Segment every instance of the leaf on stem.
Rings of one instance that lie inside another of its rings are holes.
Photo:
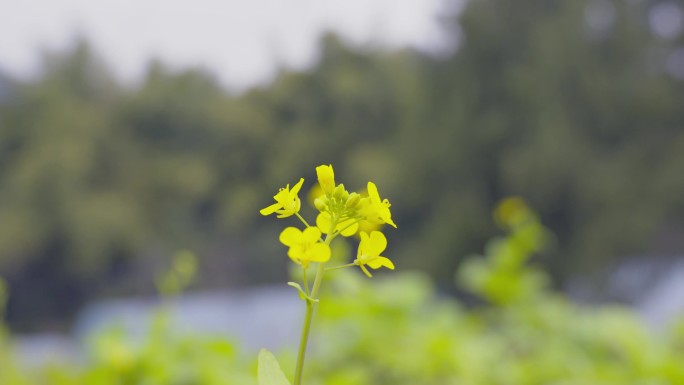
[[[318,300],[312,298],[308,295],[307,295],[299,284],[295,282],[288,282],[287,284],[292,287],[296,288],[298,290],[300,298],[305,301],[310,302],[318,302]]]

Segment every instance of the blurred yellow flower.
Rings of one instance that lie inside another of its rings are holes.
[[[385,267],[394,270],[394,265],[390,259],[380,255],[385,249],[387,245],[387,241],[384,235],[378,231],[374,231],[370,233],[370,235],[364,232],[360,233],[361,239],[358,250],[357,257],[353,264],[360,266],[366,276],[373,277],[365,267],[367,265],[373,269],[377,269],[381,267]]]
[[[319,183],[323,191],[328,195],[332,195],[335,188],[334,173],[332,165],[323,165],[316,167],[316,170]]]
[[[280,242],[289,247],[288,255],[294,262],[308,268],[309,262],[327,262],[331,256],[331,250],[328,244],[320,242],[321,233],[319,229],[315,227],[309,227],[302,231],[294,227],[287,227],[280,235]]]
[[[316,199],[323,197],[325,197],[325,194],[320,185],[317,184],[312,186],[307,195],[307,200],[311,207],[316,208],[317,208],[316,203],[315,204]]]
[[[298,194],[305,179],[300,178],[299,182],[293,186],[291,191],[288,184],[285,188],[281,188],[274,198],[277,202],[261,210],[260,213],[265,216],[273,213],[277,213],[279,218],[283,218],[291,216],[299,212],[301,206],[301,202]]]
[[[373,182],[368,182],[367,186],[368,196],[367,198],[363,198],[360,203],[361,208],[360,211],[364,218],[368,221],[375,224],[381,224],[383,223],[388,224],[396,228],[396,224],[392,221],[390,209],[391,205],[387,199],[381,200],[377,187]]]

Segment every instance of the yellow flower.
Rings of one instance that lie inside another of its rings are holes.
[[[358,219],[350,218],[340,221],[336,226],[335,231],[340,231],[340,234],[346,237],[349,237],[355,234],[359,228]],[[317,216],[316,220],[316,224],[322,233],[327,234],[329,233],[332,225],[331,213],[327,212],[322,212]]]
[[[373,277],[365,267],[366,265],[374,269],[377,269],[384,266],[394,271],[394,265],[390,259],[380,255],[385,249],[387,245],[387,241],[384,235],[378,231],[374,231],[369,235],[364,232],[360,233],[361,239],[358,250],[357,257],[353,264],[360,266],[366,276]]]
[[[323,191],[328,195],[332,195],[335,188],[334,173],[332,165],[323,165],[316,167],[316,170],[319,183]]]
[[[369,195],[367,198],[363,198],[360,203],[361,208],[360,211],[367,221],[376,224],[381,224],[383,223],[388,224],[396,228],[396,224],[392,221],[390,209],[391,205],[387,199],[382,200],[379,195],[376,185],[372,182],[368,182],[367,189]]]
[[[293,227],[287,227],[280,235],[280,242],[289,247],[288,255],[294,262],[308,268],[309,262],[327,262],[331,256],[331,250],[328,244],[320,242],[321,232],[315,227],[308,227],[303,232],[297,228]]]
[[[281,188],[274,198],[277,202],[261,210],[260,213],[265,216],[273,213],[277,213],[279,218],[283,218],[291,216],[299,212],[301,206],[301,202],[298,195],[304,181],[301,177],[299,181],[290,191],[289,184],[284,188]]]

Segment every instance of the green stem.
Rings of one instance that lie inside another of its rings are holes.
[[[306,268],[302,266],[302,270],[303,282],[305,289],[305,291],[306,295],[310,296],[309,285],[308,286],[307,273],[307,268]]]
[[[296,212],[295,214],[303,223],[306,227],[311,227],[308,223],[300,214]]]
[[[325,270],[325,263],[320,263],[318,267],[313,286],[311,294],[312,298],[317,299],[320,288]]]
[[[303,370],[305,356],[309,333],[312,321],[313,314],[315,307],[315,302],[308,300],[306,302],[306,313],[300,343],[294,381],[294,385],[301,385],[301,378]],[[325,271],[324,263],[319,263],[318,269],[316,275],[311,293],[311,298],[315,300],[318,295],[322,281],[322,277]]]
[[[351,263],[343,265],[327,268],[325,270],[326,272],[340,269],[349,267],[356,266],[356,264],[354,263]]]
[[[303,370],[304,358],[308,341],[308,337],[315,303],[311,301],[307,300],[306,303],[306,313],[300,343],[295,374],[294,381],[294,385],[301,385],[301,378]]]
[[[317,299],[325,270],[325,263],[319,263],[311,292],[310,299],[306,299],[306,310],[298,354],[294,380],[294,385],[301,385],[302,376],[305,356],[308,340],[309,333],[315,308],[315,301]],[[333,217],[331,223],[331,228],[329,233],[326,237],[324,241],[325,244],[329,245],[333,238],[331,235],[337,223],[337,218]]]

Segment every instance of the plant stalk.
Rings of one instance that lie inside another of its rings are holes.
[[[316,303],[314,301],[318,299],[318,295],[325,270],[325,263],[319,263],[310,296],[313,300],[307,299],[306,302],[306,313],[300,341],[294,380],[294,385],[301,385],[305,355],[308,341],[309,334]],[[331,228],[324,241],[328,246],[334,237],[332,235],[337,223],[337,218],[333,217],[331,223]]]
[[[301,381],[304,363],[304,361],[313,314],[315,307],[315,302],[306,299],[306,311],[304,323],[301,336],[294,381],[294,385],[301,385]],[[310,298],[317,299],[318,293],[320,289],[323,274],[325,270],[324,263],[320,263],[316,274]]]

